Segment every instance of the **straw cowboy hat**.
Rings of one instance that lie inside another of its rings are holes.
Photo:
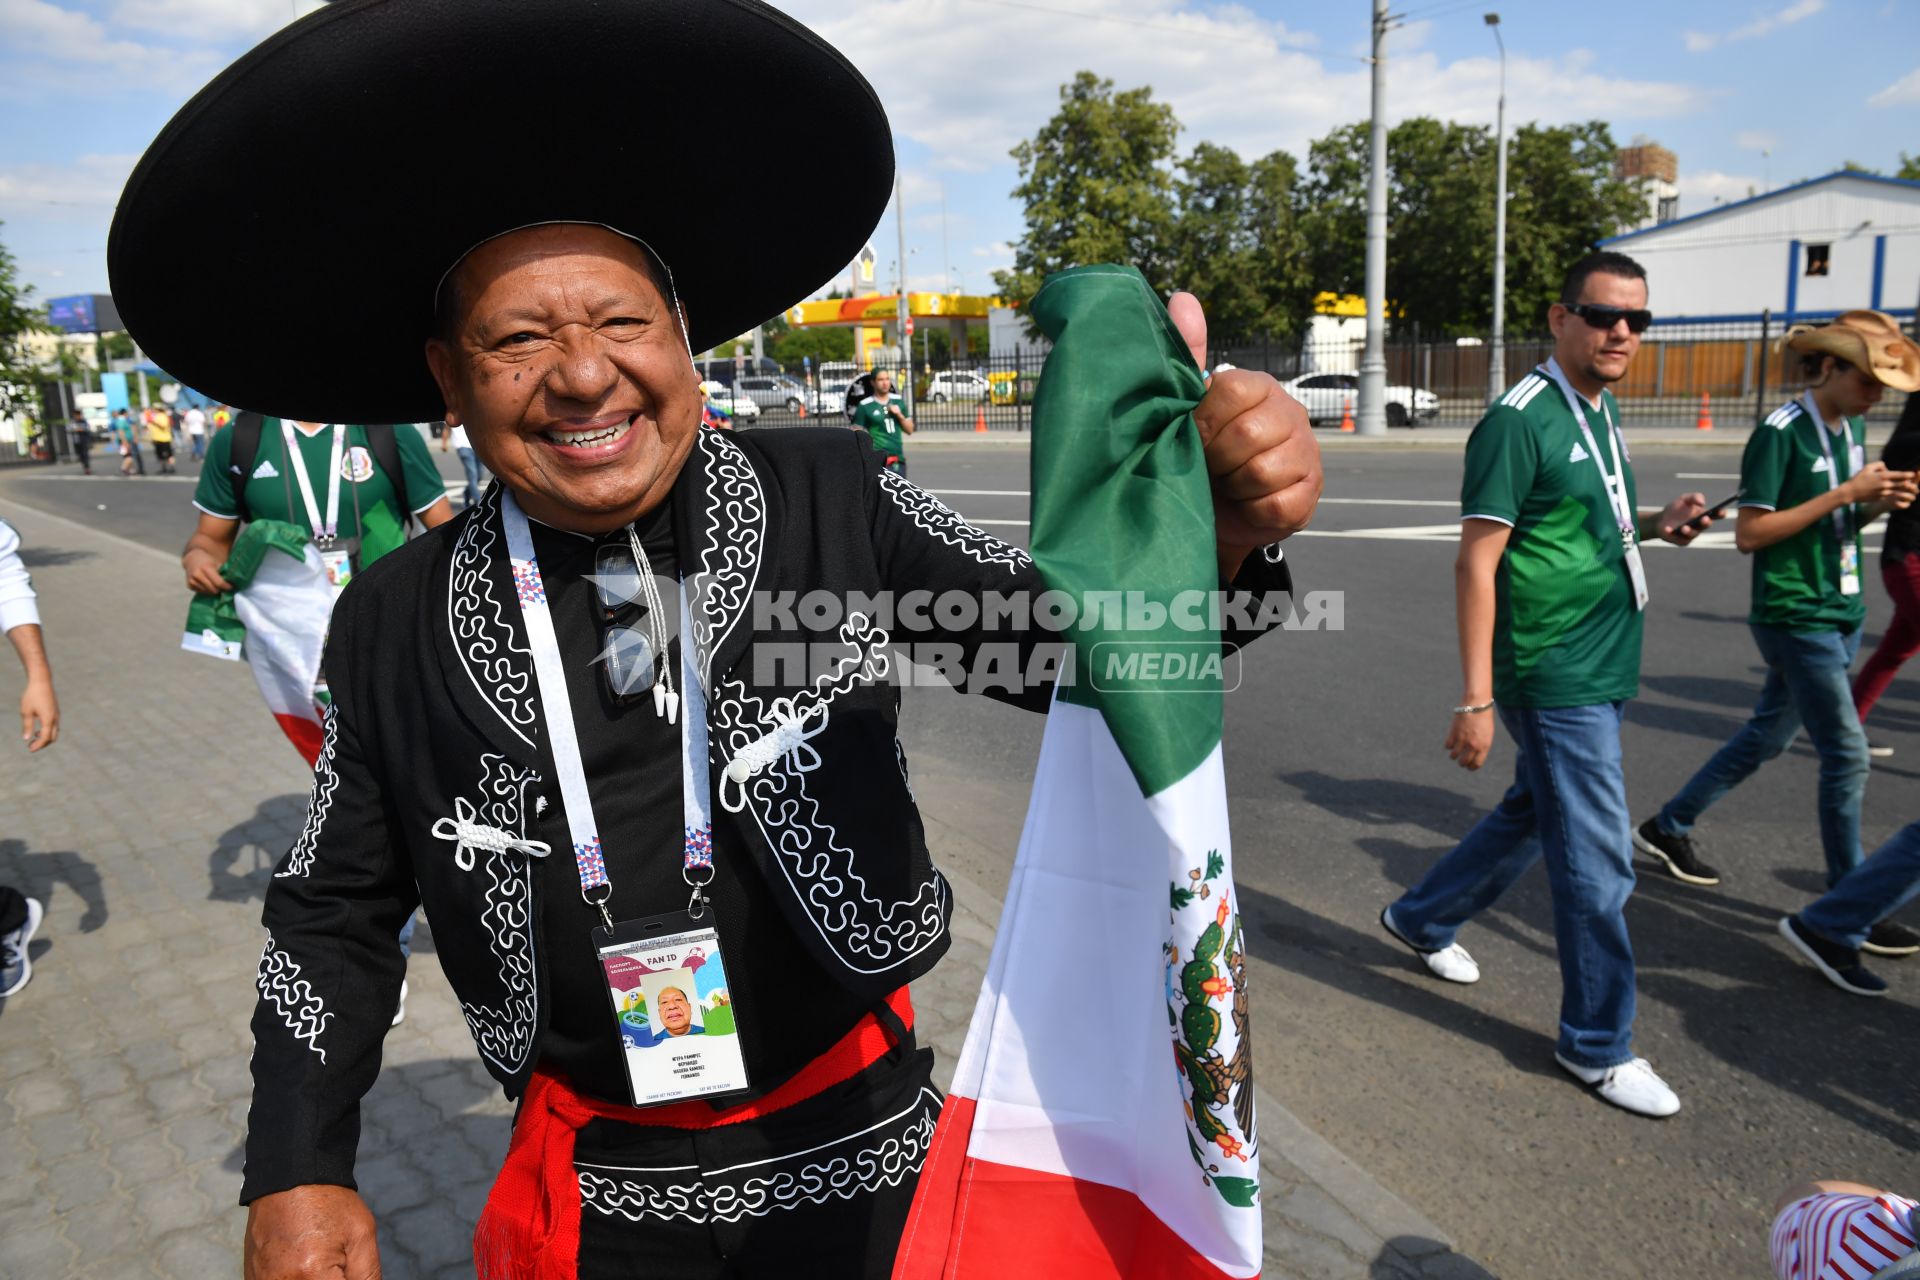
[[[1796,325],[1789,329],[1783,344],[1795,353],[1831,355],[1862,370],[1887,387],[1908,392],[1920,390],[1920,346],[1902,334],[1892,318],[1874,310],[1847,311],[1826,325]]]

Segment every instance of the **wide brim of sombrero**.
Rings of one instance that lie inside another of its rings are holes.
[[[754,0],[344,0],[292,24],[240,58],[179,111],[137,164],[119,203],[107,248],[112,294],[129,333],[160,368],[214,399],[275,415],[322,421],[430,421],[444,409],[423,357],[438,280],[472,246],[514,228],[552,221],[600,222],[646,241],[671,269],[697,352],[751,329],[830,279],[858,254],[886,206],[893,180],[891,131],[873,88],[839,52],[792,18]],[[829,194],[786,180],[765,128],[840,157],[840,186]]]

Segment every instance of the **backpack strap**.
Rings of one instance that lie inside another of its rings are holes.
[[[245,522],[252,519],[245,495],[246,486],[250,481],[259,450],[264,424],[264,415],[249,411],[240,411],[235,414],[228,429],[232,434],[230,442],[229,467],[235,506],[239,520]]]
[[[387,475],[401,503],[400,517],[404,528],[411,531],[415,518],[413,513],[414,505],[407,490],[407,478],[396,433],[399,428],[390,425],[364,427],[376,466]],[[410,426],[409,430],[418,429]]]

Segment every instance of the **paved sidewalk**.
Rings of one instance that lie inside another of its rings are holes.
[[[36,757],[11,753],[0,774],[0,877],[46,903],[31,986],[0,1006],[0,1277],[31,1280],[238,1276],[243,1213],[235,1207],[248,1096],[252,981],[262,940],[257,913],[273,865],[302,824],[307,788],[304,768],[262,707],[247,669],[179,651],[186,596],[174,556],[95,532],[63,518],[12,505],[39,595],[64,721],[60,743]],[[360,1185],[380,1224],[385,1274],[392,1279],[469,1277],[468,1236],[507,1143],[510,1109],[482,1072],[424,925],[416,936],[407,1021],[387,1038],[385,1067],[363,1110]],[[1270,1278],[1460,1280],[1489,1274],[1451,1251],[1443,1233],[1320,1140],[1272,1097],[1259,1101]],[[950,1074],[985,964],[999,907],[991,892],[960,877],[952,954],[914,993],[922,1033]],[[16,662],[0,654],[0,728],[21,686]],[[935,828],[935,854],[960,836]]]

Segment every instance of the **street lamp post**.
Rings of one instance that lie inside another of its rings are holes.
[[[1386,374],[1384,346],[1387,227],[1386,123],[1384,116],[1386,79],[1386,37],[1391,24],[1387,0],[1374,0],[1372,20],[1371,113],[1369,136],[1369,170],[1364,269],[1366,320],[1365,339],[1359,373],[1358,434],[1383,435],[1386,430],[1385,402]]]
[[[1489,402],[1505,390],[1504,329],[1505,251],[1507,200],[1507,149],[1504,128],[1505,82],[1505,54],[1498,13],[1486,13],[1485,22],[1492,29],[1500,54],[1500,68],[1496,131],[1497,169],[1492,332],[1489,368]]]

